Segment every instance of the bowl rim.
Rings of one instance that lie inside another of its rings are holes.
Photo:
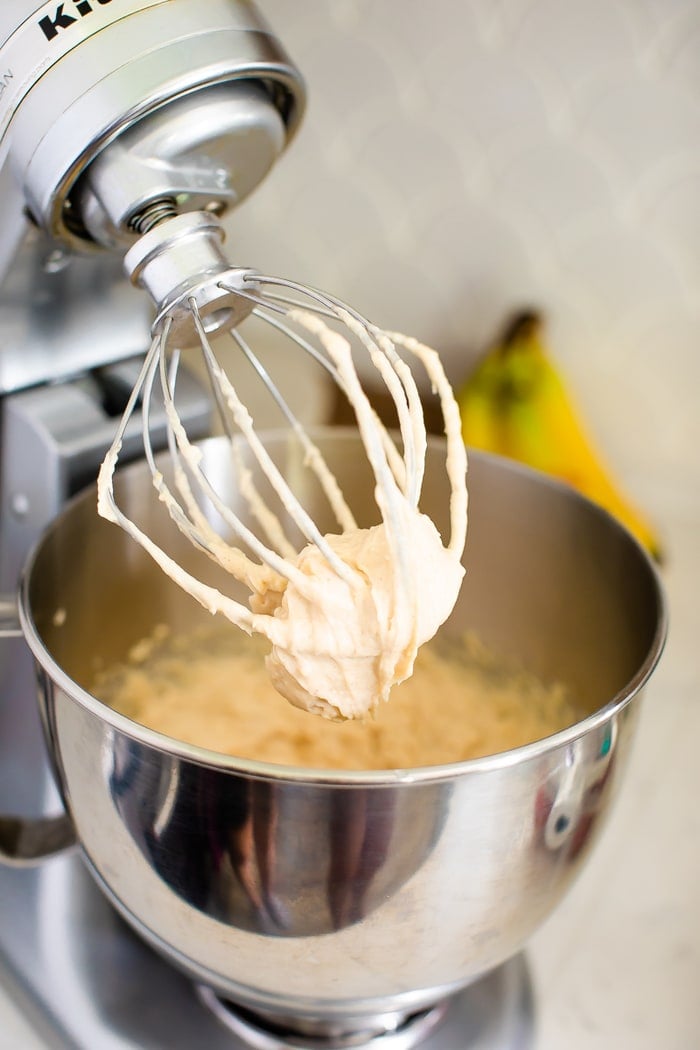
[[[509,750],[457,762],[408,768],[361,770],[341,770],[285,765],[232,756],[178,740],[143,725],[115,711],[73,680],[55,659],[41,638],[30,611],[29,590],[32,569],[45,540],[61,523],[64,513],[77,503],[86,500],[95,489],[94,485],[73,497],[40,537],[26,561],[20,577],[18,600],[19,619],[25,641],[39,665],[61,691],[101,721],[134,740],[169,755],[230,774],[274,781],[361,787],[433,782],[454,779],[469,774],[486,773],[524,763],[566,746],[605,724],[623,710],[643,688],[660,660],[668,634],[668,612],[666,596],[657,567],[649,554],[630,531],[606,510],[564,482],[508,458],[479,450],[468,449],[468,456],[481,460],[496,460],[502,468],[524,476],[534,476],[539,483],[555,487],[599,514],[632,545],[643,562],[653,588],[657,612],[656,627],[645,658],[631,679],[608,701],[585,718],[555,733]],[[357,433],[354,427],[309,427],[310,434],[331,431],[337,438]],[[267,430],[262,435],[267,439],[288,433],[284,430]],[[445,443],[443,438],[433,436],[428,441]],[[137,469],[143,464],[135,463],[122,469]],[[203,443],[220,439],[208,437]]]

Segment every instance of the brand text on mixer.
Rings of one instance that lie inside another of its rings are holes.
[[[72,0],[71,3],[59,3],[56,7],[53,16],[47,14],[37,22],[47,40],[51,41],[57,37],[59,32],[69,28],[81,19],[93,13],[95,4],[102,6],[109,4],[113,0]]]

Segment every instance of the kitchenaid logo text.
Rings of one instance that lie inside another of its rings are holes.
[[[89,15],[93,12],[95,5],[104,6],[112,2],[112,0],[72,0],[72,3],[58,3],[53,16],[48,15],[40,19],[38,23],[46,39],[50,41],[56,38],[61,31],[69,28],[83,18]]]

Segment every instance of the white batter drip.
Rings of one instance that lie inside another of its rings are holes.
[[[343,313],[340,319],[363,343],[397,403],[404,451],[402,456],[372,409],[355,371],[350,342],[314,315],[293,309],[289,316],[315,336],[335,366],[340,383],[356,415],[359,431],[376,479],[375,499],[383,521],[370,528],[358,528],[333,476],[307,434],[299,427],[307,464],[319,480],[342,531],[321,537],[258,439],[250,415],[211,353],[205,333],[201,330],[202,345],[234,419],[284,506],[311,541],[298,554],[286,539],[279,521],[256,490],[249,471],[239,463],[238,484],[268,540],[268,547],[241,524],[210,489],[200,467],[201,451],[189,442],[171,401],[166,395],[166,407],[177,445],[175,481],[179,502],[158,473],[153,479],[160,497],[180,527],[183,512],[207,552],[251,591],[249,608],[196,579],[179,566],[115,506],[111,485],[121,444],[119,435],[103,462],[98,481],[98,511],[104,517],[119,524],[148,551],[170,577],[212,613],[221,613],[248,634],[258,632],[272,643],[266,666],[274,687],[295,706],[331,719],[360,718],[389,696],[391,688],[411,675],[418,647],[433,636],[455,606],[464,573],[460,560],[466,537],[466,460],[458,408],[436,352],[410,338],[372,330],[372,339],[351,315]],[[396,352],[395,343],[421,361],[442,404],[447,442],[446,467],[451,489],[451,536],[446,546],[431,520],[418,509],[427,439],[421,402],[411,370]],[[192,492],[190,477],[194,477],[214,506],[259,560],[223,540],[212,528]]]

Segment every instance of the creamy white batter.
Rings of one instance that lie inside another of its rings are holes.
[[[403,444],[401,455],[370,405],[355,370],[350,342],[315,315],[292,309],[289,317],[317,338],[335,368],[340,383],[355,412],[362,441],[376,478],[375,498],[383,521],[368,529],[359,529],[320,453],[302,430],[298,435],[305,449],[307,464],[316,475],[340,524],[340,533],[320,536],[258,439],[250,415],[212,355],[204,331],[200,331],[204,351],[234,419],[285,508],[310,541],[298,554],[289,545],[274,514],[267,508],[245,470],[239,474],[240,486],[268,542],[253,536],[209,490],[200,468],[201,452],[189,442],[171,401],[165,404],[183,465],[176,461],[175,482],[179,500],[156,473],[154,486],[176,522],[185,511],[190,527],[205,544],[211,556],[251,590],[249,608],[189,575],[115,507],[111,483],[121,444],[119,434],[104,461],[98,481],[99,514],[120,524],[148,551],[170,577],[213,613],[220,613],[248,633],[258,632],[273,644],[266,665],[274,687],[295,706],[331,719],[361,718],[389,696],[391,688],[411,675],[418,648],[433,636],[455,606],[464,572],[460,561],[465,542],[467,510],[466,460],[458,408],[436,352],[409,338],[372,330],[371,335],[350,315],[342,311],[338,318],[363,344],[396,401]],[[447,445],[446,467],[451,489],[449,542],[445,545],[431,520],[419,511],[419,502],[427,440],[419,394],[410,367],[397,355],[396,343],[422,363],[443,407]],[[259,560],[251,559],[241,548],[227,543],[213,530],[192,491],[189,477],[194,477],[207,497]],[[163,356],[166,333],[151,353]]]
[[[518,666],[495,655],[471,636],[452,640],[433,640],[420,649],[412,676],[395,688],[390,703],[379,706],[368,719],[333,723],[309,716],[281,699],[273,688],[262,661],[267,643],[231,629],[225,623],[214,623],[186,635],[173,635],[163,626],[135,647],[121,664],[104,669],[89,686],[96,696],[126,716],[174,739],[237,757],[303,768],[348,770],[409,769],[473,759],[529,743],[569,726],[587,714],[564,684],[546,684]]]
[[[308,580],[302,589],[292,582],[276,598],[272,617],[262,631],[273,644],[266,663],[274,687],[296,706],[325,716],[329,704],[344,718],[363,717],[372,706],[388,698],[391,687],[410,676],[418,647],[434,635],[454,607],[462,577],[453,556],[443,548],[438,532],[428,517],[407,511],[402,529],[403,539],[415,563],[402,609],[397,607],[394,597],[398,590],[397,569],[384,524],[326,538],[353,574],[348,583],[333,571],[317,547],[310,545],[303,550],[295,563]]]

